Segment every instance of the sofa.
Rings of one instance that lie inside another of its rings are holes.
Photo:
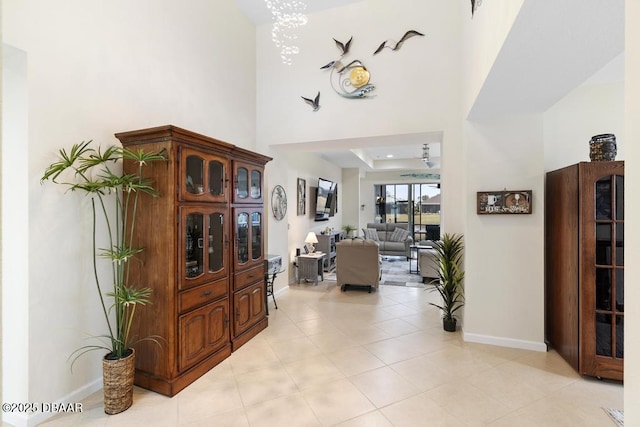
[[[435,249],[419,249],[418,262],[419,273],[424,283],[428,283],[438,278],[438,263],[436,255],[437,253]],[[418,241],[417,245],[424,246],[434,246],[433,241],[429,240]]]
[[[376,241],[356,238],[354,239],[344,239],[336,243],[336,273],[337,285],[340,286],[342,291],[346,291],[347,286],[355,286],[368,288],[370,294],[373,289],[378,290],[381,273],[381,265],[379,251],[379,246]]]
[[[388,223],[369,223],[363,230],[365,240],[375,240],[379,244],[380,254],[390,256],[405,256],[408,260],[410,256],[410,245],[414,242],[410,232],[408,230],[408,224]]]

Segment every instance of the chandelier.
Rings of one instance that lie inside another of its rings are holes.
[[[299,53],[299,48],[296,43],[297,36],[296,32],[297,28],[306,25],[307,21],[307,17],[304,13],[307,7],[305,2],[300,0],[265,0],[267,8],[270,10],[274,22],[272,29],[272,39],[276,47],[280,48],[280,55],[284,64],[288,65],[292,64],[292,56]]]

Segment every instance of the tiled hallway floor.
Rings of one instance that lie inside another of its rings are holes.
[[[43,425],[50,426],[303,426],[490,426],[494,427],[559,426],[615,426],[600,407],[623,408],[623,387],[618,383],[581,378],[553,351],[545,353],[466,343],[462,341],[460,333],[443,333],[437,310],[426,303],[435,295],[418,287],[381,286],[378,292],[370,294],[356,290],[343,293],[331,281],[318,285],[292,285],[289,291],[277,296],[278,311],[270,304],[269,327],[223,362],[172,399],[136,387],[133,407],[121,414],[108,416],[103,413],[101,390],[84,401],[84,413],[53,418]]]

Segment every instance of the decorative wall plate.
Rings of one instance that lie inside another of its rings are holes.
[[[281,185],[276,185],[272,191],[271,200],[271,204],[272,212],[276,220],[282,220],[286,214],[287,210],[287,198],[286,193],[284,189]]]

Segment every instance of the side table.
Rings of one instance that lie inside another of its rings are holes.
[[[277,305],[273,291],[273,286],[277,275],[282,273],[287,269],[283,268],[282,269],[266,271],[265,274],[266,293],[265,294],[266,314],[269,315],[268,300],[268,296],[272,296],[274,303],[275,309],[278,309]]]
[[[296,260],[298,271],[298,285],[301,280],[312,281],[316,286],[318,283],[318,276],[320,276],[320,280],[324,281],[324,259],[327,254],[320,252],[316,252],[312,253],[299,255]]]

